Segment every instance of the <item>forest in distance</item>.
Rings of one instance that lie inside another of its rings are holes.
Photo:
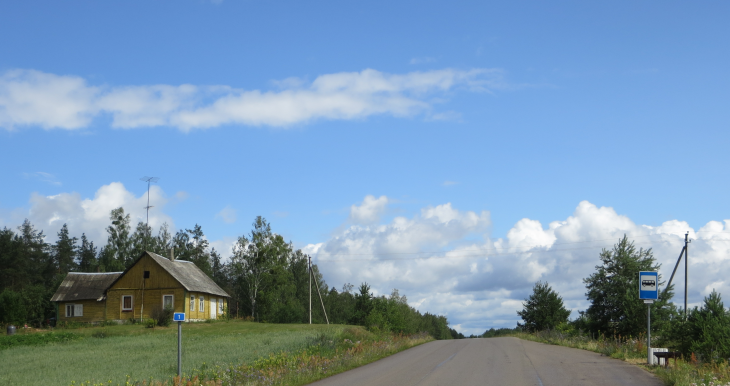
[[[16,231],[6,227],[0,230],[0,325],[12,324],[42,326],[55,316],[55,308],[50,299],[68,272],[121,272],[130,266],[147,250],[167,257],[172,249],[176,258],[193,262],[230,295],[227,317],[247,318],[255,321],[274,323],[308,323],[309,291],[308,256],[271,230],[271,226],[261,215],[255,219],[249,234],[240,236],[234,244],[230,260],[224,261],[218,251],[210,247],[201,226],[196,224],[192,229],[181,229],[173,235],[165,222],[155,234],[148,225],[140,221],[133,230],[130,216],[121,207],[111,211],[106,245],[97,246],[83,234],[77,239],[65,223],[58,232],[56,243],[46,243],[46,235],[26,219]],[[346,282],[340,290],[328,285],[316,266],[312,264],[313,298],[318,300],[317,287],[326,313],[313,301],[311,322],[360,325],[377,332],[412,333],[427,332],[437,339],[465,338],[463,334],[451,329],[445,316],[423,313],[408,305],[407,298],[395,288],[389,296],[374,296],[365,282],[356,287]]]

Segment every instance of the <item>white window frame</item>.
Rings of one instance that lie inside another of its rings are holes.
[[[122,311],[133,311],[134,307],[134,302],[133,295],[123,295],[122,298],[121,305]],[[124,304],[125,302],[125,298],[130,298],[130,305],[132,305],[128,308],[125,308]]]
[[[218,299],[218,312],[219,314],[223,314],[224,312],[224,306],[223,302],[224,300],[225,299],[222,298]]]
[[[166,297],[170,297],[172,299],[171,302],[171,309],[174,309],[175,307],[174,298],[174,294],[167,294],[162,296],[162,308],[165,309],[165,299]]]
[[[65,316],[68,317],[82,317],[83,315],[83,304],[66,303],[65,306]]]
[[[195,295],[190,294],[190,312],[193,312],[195,308]]]
[[[199,312],[205,312],[205,297],[203,296],[199,296]]]

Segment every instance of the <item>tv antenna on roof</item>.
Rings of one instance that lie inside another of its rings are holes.
[[[151,183],[155,183],[159,181],[161,179],[158,177],[151,177],[145,176],[139,179],[141,180],[148,183],[148,202],[146,207],[145,208],[147,213],[146,225],[147,231],[151,233],[149,227],[149,209],[154,206],[149,206],[150,193],[149,195],[150,187]],[[147,248],[147,244],[148,240],[151,235],[152,234],[148,234],[146,239],[145,242],[145,249]]]

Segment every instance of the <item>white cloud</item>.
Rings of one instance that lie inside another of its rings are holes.
[[[463,333],[480,333],[490,327],[513,327],[518,319],[516,314],[537,280],[547,281],[563,297],[567,307],[574,311],[573,318],[589,305],[585,297],[586,288],[582,280],[594,272],[602,248],[610,249],[625,234],[634,241],[637,248],[652,248],[656,259],[662,266],[660,273],[664,280],[668,280],[683,244],[684,232],[690,232],[690,306],[699,303],[713,288],[722,293],[730,293],[726,278],[730,272],[730,220],[713,221],[696,231],[685,222],[672,220],[655,227],[636,224],[627,216],[618,214],[612,207],[600,207],[583,200],[572,214],[563,220],[553,221],[545,227],[538,221],[526,218],[517,222],[504,238],[490,239],[487,233],[490,225],[489,212],[458,211],[449,204],[423,208],[419,215],[410,218],[398,217],[385,224],[371,223],[367,225],[353,224],[340,229],[327,241],[305,247],[304,251],[313,255],[328,283],[337,287],[348,281],[356,285],[367,281],[377,293],[388,294],[393,287],[408,295],[409,303],[423,311],[447,315],[452,325],[459,325]],[[678,270],[675,280],[675,302],[682,303],[684,276],[683,270]]]
[[[388,198],[385,196],[381,196],[377,199],[371,195],[367,195],[360,205],[352,205],[350,209],[350,219],[353,223],[360,224],[368,224],[377,222],[385,210],[388,203]]]
[[[63,185],[53,174],[44,172],[34,172],[32,173],[23,173],[23,176],[28,179],[35,179],[39,181],[58,186]]]
[[[459,182],[447,180],[443,182],[442,185],[447,187],[450,186],[457,185]]]
[[[131,225],[133,229],[139,221],[146,221],[146,212],[147,198],[146,191],[138,197],[127,190],[121,182],[113,182],[98,189],[93,198],[83,198],[76,192],[64,193],[48,196],[33,193],[29,199],[30,207],[27,211],[17,210],[11,212],[8,217],[0,221],[7,226],[20,225],[24,218],[28,218],[35,227],[43,230],[51,242],[56,239],[56,234],[63,224],[67,224],[72,235],[79,237],[83,233],[98,246],[105,245],[107,237],[106,228],[110,225],[109,216],[112,209],[122,207],[131,217]],[[174,221],[163,211],[168,199],[160,187],[152,185],[150,189],[150,203],[155,206],[150,211],[149,224],[156,231],[165,221],[174,230]]]
[[[237,243],[237,237],[223,237],[223,238],[216,240],[209,241],[210,247],[215,249],[219,254],[222,258],[222,261],[227,262],[233,254],[232,251],[233,246]]]
[[[88,126],[92,117],[98,112],[93,103],[99,94],[99,88],[88,86],[83,78],[72,76],[60,76],[32,70],[13,70],[7,72],[0,77],[0,127],[10,128],[31,125],[46,128],[78,129]]]
[[[237,218],[237,214],[235,209],[229,205],[225,207],[217,214],[216,213],[216,218],[219,218],[226,223],[230,224],[235,222]]]
[[[400,74],[389,74],[370,69],[357,72],[345,72],[321,75],[311,82],[290,78],[277,82],[279,91],[243,90],[228,86],[162,85],[139,85],[115,87],[89,85],[85,79],[75,76],[50,74],[34,70],[11,70],[0,76],[0,127],[11,129],[30,127],[73,129],[88,128],[94,118],[106,113],[112,117],[112,127],[125,129],[143,127],[172,126],[185,131],[233,124],[238,125],[286,127],[316,120],[349,120],[384,114],[399,117],[405,117],[423,114],[441,117],[441,113],[431,113],[432,104],[428,97],[456,89],[482,91],[502,87],[501,71],[493,69],[456,70],[448,69]]]

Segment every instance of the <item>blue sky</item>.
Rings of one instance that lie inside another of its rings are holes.
[[[515,324],[514,302],[524,299],[535,279],[551,280],[576,310],[585,308],[580,281],[597,261],[596,250],[574,255],[589,269],[566,278],[555,272],[564,261],[552,254],[517,287],[463,289],[467,281],[489,280],[487,267],[475,267],[469,280],[456,271],[431,280],[458,283],[435,291],[426,283],[375,275],[398,270],[381,259],[393,252],[433,252],[431,260],[446,259],[447,253],[469,245],[487,249],[516,240],[519,229],[550,233],[550,223],[595,214],[596,230],[564,237],[571,242],[611,239],[620,234],[651,228],[671,235],[671,244],[650,244],[672,266],[674,244],[683,234],[729,218],[727,157],[730,90],[727,2],[550,2],[280,2],[279,1],[7,2],[0,5],[0,162],[7,166],[0,171],[0,226],[16,227],[26,216],[52,236],[64,221],[103,240],[103,211],[120,202],[138,218],[146,186],[138,177],[161,176],[150,215],[179,229],[201,224],[211,242],[224,251],[234,237],[248,232],[255,215],[267,217],[276,231],[319,257],[329,285],[368,278],[381,294],[397,286],[422,310],[443,313],[464,332],[476,332],[484,327]],[[377,244],[373,237],[427,224],[438,236],[405,240],[397,246]],[[325,255],[345,259],[357,254],[370,256],[356,269],[326,268]],[[727,273],[725,241],[707,251],[721,251],[706,268]],[[533,235],[534,257],[560,243],[560,235],[545,239]],[[427,276],[428,264],[400,275]],[[694,302],[702,300],[705,282],[693,292]],[[445,293],[457,299],[447,304],[434,301]],[[522,219],[538,222],[541,229],[520,226]],[[490,258],[454,262],[457,268]],[[440,217],[428,215],[433,208],[451,213]],[[436,218],[455,233],[428,222]],[[598,250],[613,243],[604,241],[592,243]],[[479,300],[502,298],[498,305]]]

